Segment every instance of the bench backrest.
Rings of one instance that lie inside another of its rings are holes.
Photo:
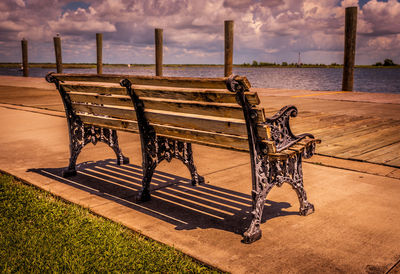
[[[84,123],[120,130],[138,132],[138,125],[134,107],[125,87],[119,85],[120,79],[128,79],[132,84],[132,88],[144,105],[145,117],[154,128],[158,135],[189,142],[237,150],[248,151],[248,136],[242,108],[236,101],[235,94],[227,90],[226,85],[227,78],[206,78],[160,77],[123,75],[65,74],[53,74],[60,82],[61,86],[70,97],[73,111],[79,116]],[[258,114],[258,132],[261,138],[268,138],[268,127],[263,124],[265,120],[264,110],[256,106],[260,103],[257,93],[249,91],[245,93],[246,97]],[[250,87],[246,77],[238,79]]]

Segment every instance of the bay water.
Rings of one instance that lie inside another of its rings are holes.
[[[305,68],[261,67],[233,67],[233,73],[247,77],[251,83],[253,87],[262,88],[295,89],[311,90],[332,91],[341,90],[342,72],[342,68]],[[400,68],[355,68],[354,77],[354,91],[388,93],[400,93]],[[200,77],[221,77],[224,73],[224,68],[220,66],[176,66],[172,67],[163,67],[163,76]],[[103,73],[118,74],[145,75],[154,75],[155,71],[154,66],[134,66],[130,67],[103,67]],[[30,68],[28,73],[32,77],[43,77],[49,72],[56,69]],[[22,76],[22,71],[16,68],[0,68],[0,75],[5,75]],[[96,68],[91,69],[64,69],[63,73],[96,73]]]

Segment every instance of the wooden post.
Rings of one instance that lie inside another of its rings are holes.
[[[163,29],[155,29],[155,54],[156,72],[156,76],[162,76],[163,72],[162,73],[163,59]]]
[[[57,36],[53,38],[54,42],[55,55],[56,61],[57,73],[62,73],[63,68],[62,65],[62,60],[61,43],[61,39],[59,35],[57,33]]]
[[[224,74],[226,78],[232,74],[233,58],[233,33],[234,21],[230,20],[226,20],[224,25],[225,35],[225,49],[224,70]]]
[[[345,32],[344,55],[344,65],[343,70],[342,91],[353,91],[353,80],[355,60],[356,39],[357,17],[357,7],[347,7],[345,14]]]
[[[22,52],[22,63],[23,75],[24,77],[28,77],[29,73],[28,72],[28,41],[23,38],[22,42],[21,40]]]
[[[96,33],[96,38],[97,56],[97,74],[102,74],[103,63],[102,62],[102,33]]]

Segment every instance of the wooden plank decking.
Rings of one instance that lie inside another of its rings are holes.
[[[400,168],[400,94],[379,94],[354,92],[346,93],[337,92],[303,91],[268,89],[258,89],[261,101],[261,106],[269,110],[265,116],[272,116],[282,105],[291,104],[296,105],[299,110],[298,116],[293,119],[291,125],[295,134],[310,132],[323,141],[318,146],[317,153],[321,155],[387,165]]]
[[[339,115],[323,113],[305,113],[304,116],[300,114],[298,119],[294,119],[293,128],[294,132],[309,132],[322,139],[322,143],[318,147],[318,154],[340,158],[357,160],[394,166],[400,166],[400,120],[378,118],[370,116]]]

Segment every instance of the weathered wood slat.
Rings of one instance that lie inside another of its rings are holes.
[[[296,144],[291,146],[287,149],[290,150],[292,150],[297,152],[298,153],[302,153],[304,150],[306,146],[304,145],[298,144]]]
[[[176,87],[173,88],[169,87],[162,87],[133,85],[133,88],[136,94],[142,99],[146,97],[162,98],[167,99],[191,101],[211,102],[218,103],[226,103],[237,104],[234,93],[227,91],[228,90],[195,89]],[[81,92],[102,94],[109,95],[127,95],[126,89],[115,84],[87,83],[77,83],[69,82],[62,85],[65,91],[74,92]],[[246,97],[251,104],[256,105],[260,104],[260,100],[256,92],[246,92]]]
[[[177,127],[168,126],[155,124],[151,124],[154,128],[159,136],[167,137],[183,141],[216,147],[241,151],[249,151],[248,145],[248,141],[246,137],[237,136],[225,134],[202,131],[186,129]],[[123,120],[119,119],[94,116],[85,114],[78,114],[84,123],[102,127],[105,127],[118,130],[133,132],[138,132],[138,126],[136,121]]]
[[[238,135],[243,136],[247,136],[247,129],[244,120],[223,118],[213,119],[209,116],[194,115],[176,115],[171,113],[163,112],[165,113],[145,111],[145,115],[150,123],[163,124],[185,128],[206,131],[217,132],[227,134]]]
[[[131,120],[136,121],[137,119],[135,110],[132,108],[120,108],[104,106],[76,103],[72,103],[72,106],[75,111],[80,112],[87,113],[98,116],[105,116],[123,119]]]
[[[292,150],[287,149],[277,153],[268,153],[269,158],[273,160],[285,160],[289,158],[289,157],[293,157],[297,152],[293,150]]]
[[[177,127],[153,125],[158,135],[161,136],[173,138],[178,140],[210,146],[236,150],[243,151],[249,151],[249,146],[247,137],[230,135],[228,134],[215,133],[195,130],[182,129]]]
[[[237,119],[243,119],[243,110],[238,104],[223,104],[199,102],[170,100],[166,99],[144,98],[142,100],[146,109],[159,110],[187,113],[220,117],[229,117]],[[129,96],[111,96],[81,93],[69,92],[68,94],[73,102],[90,103],[107,105],[118,106],[124,106],[134,107]],[[262,108],[255,108],[258,115],[258,122],[263,123],[265,120],[265,116]]]
[[[223,104],[213,103],[199,102],[176,100],[170,100],[150,98],[142,98],[146,110],[147,109],[169,111],[179,113],[183,113],[203,115],[221,117],[239,119],[244,119],[243,112],[242,108],[238,105],[232,104]],[[259,123],[265,122],[265,116],[262,108],[254,108],[257,112],[258,118]]]
[[[85,114],[81,113],[77,113],[77,114],[84,123],[87,124],[103,127],[106,127],[112,129],[126,131],[139,133],[138,126],[137,122],[135,121],[124,120],[120,119],[101,117]]]
[[[301,140],[296,143],[297,144],[308,146],[312,144],[313,143],[320,144],[321,142],[321,140],[319,139],[312,139],[309,137],[307,137]]]
[[[72,82],[67,82],[61,84],[65,91],[70,92],[75,92],[92,93],[110,95],[127,95],[127,93],[126,88],[123,87],[118,84],[100,83],[92,83]]]
[[[129,79],[133,85],[139,85],[169,86],[178,87],[201,88],[209,88],[226,89],[226,77],[216,78],[206,78],[184,77],[172,77],[150,76],[119,75],[115,74],[103,74],[99,75],[95,74],[54,74],[52,75],[61,81],[81,81],[98,82],[119,83],[123,79]],[[247,77],[240,77],[235,80],[242,82],[248,87],[250,89],[250,84],[246,78]]]
[[[276,145],[274,141],[266,140],[262,140],[263,143],[265,143],[268,149],[269,153],[276,153],[277,149],[276,150]]]
[[[201,90],[178,88],[170,89],[154,87],[140,86],[134,87],[134,91],[140,98],[149,97],[169,99],[191,101],[211,102],[220,103],[232,103],[237,104],[236,98],[234,93],[224,90]],[[246,92],[246,97],[251,104],[256,105],[260,104],[260,100],[256,92]]]
[[[90,103],[117,106],[133,107],[133,105],[130,97],[128,96],[107,96],[103,95],[78,93],[72,92],[68,92],[68,93],[72,102]]]
[[[191,129],[228,134],[244,136],[247,136],[247,132],[245,120],[209,116],[189,114],[177,113],[171,112],[146,110],[145,115],[150,123],[159,124],[164,124],[177,127]],[[126,108],[120,108],[76,103],[72,103],[72,107],[77,111],[100,116],[107,116],[117,118],[132,120],[136,120],[136,114],[134,109]],[[265,138],[267,137],[267,131],[266,126],[260,125],[259,128],[259,133],[260,137]]]

